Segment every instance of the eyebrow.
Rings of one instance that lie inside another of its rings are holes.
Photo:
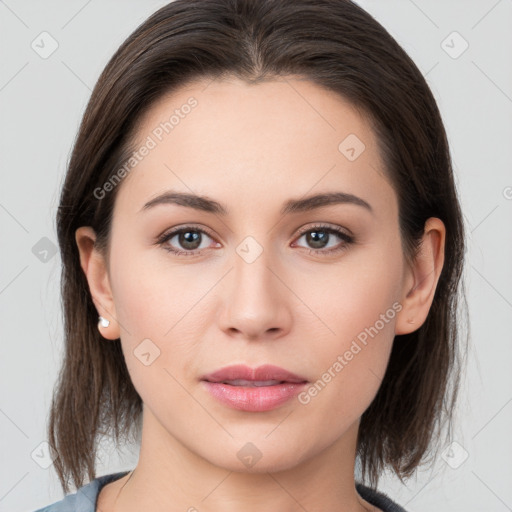
[[[312,210],[326,206],[337,204],[353,204],[364,208],[373,214],[374,212],[370,204],[361,198],[352,194],[341,192],[331,192],[329,193],[322,193],[299,199],[291,199],[285,202],[281,210],[281,215],[303,212]],[[141,211],[145,211],[158,205],[169,204],[174,204],[191,208],[198,210],[223,216],[229,215],[228,209],[220,203],[206,196],[197,195],[183,192],[168,191],[152,199],[144,205]]]

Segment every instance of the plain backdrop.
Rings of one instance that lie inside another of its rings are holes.
[[[0,197],[1,249],[0,282],[1,345],[0,450],[0,511],[31,511],[64,497],[45,450],[47,413],[62,354],[62,325],[59,290],[60,258],[56,248],[55,216],[62,180],[81,116],[99,74],[118,46],[146,17],[167,2],[160,0],[4,0],[0,0],[0,159],[1,181]],[[465,277],[468,295],[471,339],[458,419],[451,444],[434,463],[403,484],[388,474],[378,486],[411,512],[504,512],[512,509],[512,337],[510,328],[512,309],[512,0],[360,0],[360,4],[380,21],[411,56],[425,76],[440,106],[450,141],[457,183],[470,240]],[[108,442],[103,444],[97,475],[134,468],[137,460],[137,447],[128,447],[118,455]]]

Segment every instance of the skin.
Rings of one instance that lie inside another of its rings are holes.
[[[81,260],[98,313],[112,322],[100,331],[108,341],[119,338],[133,383],[144,403],[142,440],[136,472],[104,487],[99,498],[99,510],[108,511],[215,511],[349,511],[378,510],[360,497],[354,487],[355,449],[360,418],[377,393],[388,362],[394,336],[417,330],[427,317],[444,260],[445,225],[437,218],[427,220],[422,248],[413,265],[406,265],[400,241],[397,197],[384,172],[375,137],[366,121],[344,99],[306,80],[294,77],[250,85],[236,79],[194,82],[156,102],[138,124],[135,147],[139,148],[156,127],[193,95],[199,103],[123,180],[116,200],[108,255],[104,257],[93,247],[94,231],[86,225],[75,232]],[[268,412],[246,412],[228,408],[204,391],[201,376],[231,364],[274,364],[316,382],[365,328],[371,326],[397,302],[402,308],[307,405],[294,399]],[[353,194],[370,203],[373,213],[356,204],[335,204],[299,213],[279,214],[284,201],[335,190]],[[225,205],[230,214],[223,216],[169,203],[140,212],[145,203],[168,189],[207,196]],[[202,234],[201,255],[180,257],[165,250],[165,246],[191,252],[176,236],[159,246],[155,241],[163,232],[192,223],[214,235]],[[333,233],[323,248],[298,230],[318,223],[351,231],[356,241],[350,245]],[[337,148],[349,134],[355,134],[366,146],[358,158],[350,162]],[[161,353],[148,367],[134,355],[135,348],[148,337]],[[250,264],[235,251],[248,235],[254,238],[264,251]],[[253,467],[245,467],[236,453],[250,441],[263,455]],[[328,253],[329,249],[342,246],[342,252]]]

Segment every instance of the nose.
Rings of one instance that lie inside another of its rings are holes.
[[[270,251],[264,250],[256,260],[249,263],[241,256],[234,254],[234,269],[229,273],[229,277],[222,290],[222,310],[218,316],[220,328],[229,336],[249,340],[264,340],[280,338],[290,331],[292,319],[291,304],[293,294],[285,284],[287,280],[283,269],[270,255]]]

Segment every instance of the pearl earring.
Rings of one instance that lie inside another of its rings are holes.
[[[109,320],[100,316],[99,317],[99,322],[101,327],[105,328],[109,326],[110,322]]]

